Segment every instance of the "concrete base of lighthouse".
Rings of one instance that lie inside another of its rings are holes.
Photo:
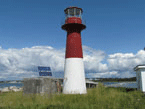
[[[63,93],[66,94],[85,94],[87,93],[86,89],[85,76],[84,68],[83,59],[81,58],[66,58],[65,63],[64,79],[64,84]]]

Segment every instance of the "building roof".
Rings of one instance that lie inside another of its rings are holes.
[[[134,69],[134,71],[138,71],[136,70],[143,68],[141,69],[145,69],[145,64],[141,64],[143,65],[137,65]]]
[[[93,84],[98,84],[98,82],[94,82],[89,80],[86,80],[86,83]]]

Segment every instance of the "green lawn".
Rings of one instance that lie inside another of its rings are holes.
[[[109,88],[105,87],[100,84],[99,85],[97,88],[87,90],[88,93],[84,95],[67,95],[61,94],[47,95],[41,96],[43,95],[23,95],[23,93],[21,92],[15,92],[17,93],[12,92],[8,93],[4,93],[0,94],[0,109],[144,109],[145,107],[145,97],[143,93],[139,91],[136,91],[136,89],[132,89],[133,90],[129,91],[131,89],[122,88]]]

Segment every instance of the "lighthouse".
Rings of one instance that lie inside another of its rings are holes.
[[[69,7],[64,10],[66,16],[64,25],[62,25],[62,29],[67,31],[66,51],[65,56],[64,76],[64,82],[63,93],[66,94],[85,94],[87,93],[86,88],[85,78],[85,74],[83,60],[82,42],[81,41],[81,31],[86,28],[86,25],[82,23],[82,15],[83,11],[81,8],[75,7]]]

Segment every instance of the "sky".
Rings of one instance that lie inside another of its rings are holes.
[[[34,77],[38,76],[37,66],[40,65],[47,66],[51,66],[53,73],[55,77],[63,77],[64,65],[65,57],[66,35],[67,34],[61,27],[65,20],[64,9],[70,6],[77,6],[83,9],[83,14],[82,18],[85,23],[87,28],[81,32],[83,50],[85,71],[86,77],[107,78],[113,77],[114,78],[127,78],[136,76],[136,74],[133,70],[134,66],[141,64],[145,64],[145,51],[143,50],[145,46],[144,44],[145,38],[145,0],[50,0],[1,0],[0,3],[0,80],[6,80],[21,79],[24,77]]]

